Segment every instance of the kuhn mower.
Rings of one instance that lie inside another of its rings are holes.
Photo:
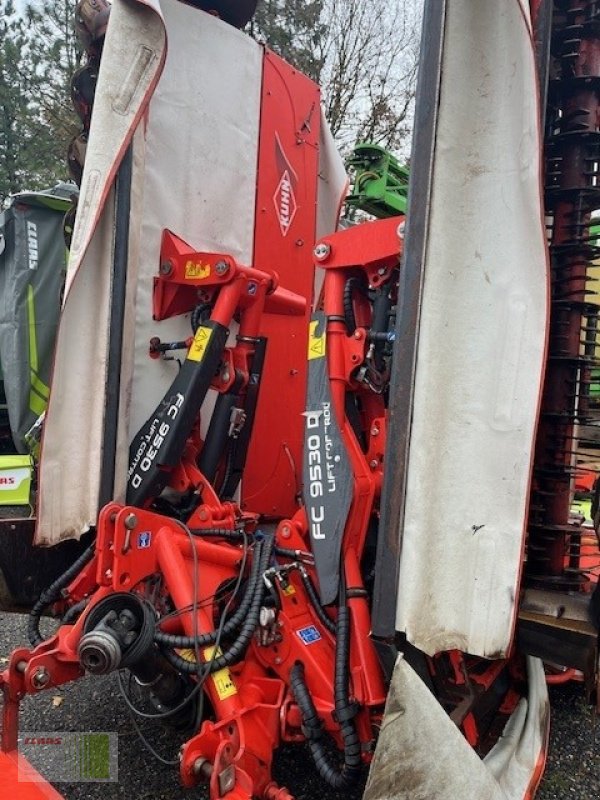
[[[408,172],[378,146],[356,148],[348,206],[371,217],[335,231],[347,178],[320,110],[319,87],[234,27],[247,23],[256,4],[117,0],[97,33],[89,23],[95,91],[77,83],[87,148],[41,456],[36,544],[47,547],[82,535],[87,549],[47,587],[30,612],[29,647],[15,649],[2,679],[4,698],[1,771],[14,783],[20,699],[88,675],[116,672],[131,714],[163,720],[187,733],[178,765],[184,788],[208,783],[211,800],[292,799],[270,776],[274,753],[282,742],[306,742],[319,775],[335,790],[366,784],[365,799],[520,800],[533,797],[543,770],[549,720],[546,679],[581,678],[591,702],[597,702],[597,530],[570,512],[576,478],[595,463],[593,444],[579,439],[594,424],[598,305],[589,285],[597,249],[588,227],[599,195],[600,8],[596,2],[426,1],[408,204]],[[55,635],[44,641],[38,623],[48,609],[62,619]]]

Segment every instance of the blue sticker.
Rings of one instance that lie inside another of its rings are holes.
[[[322,639],[321,635],[317,628],[313,624],[297,631],[298,636],[299,636],[305,645],[310,645]]]
[[[137,545],[138,549],[145,549],[150,547],[151,541],[151,531],[146,531],[138,534],[138,543]]]

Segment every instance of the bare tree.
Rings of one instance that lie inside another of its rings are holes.
[[[358,140],[377,143],[396,151],[403,151],[409,136],[412,104],[414,98],[418,60],[420,16],[420,3],[413,0],[400,0],[391,4],[386,0],[324,0],[324,11],[326,36],[322,42],[322,50],[319,60],[322,65],[319,80],[324,90],[325,111],[333,133],[342,149],[346,149]]]

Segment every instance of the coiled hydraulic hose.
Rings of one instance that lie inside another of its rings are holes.
[[[345,283],[343,293],[343,305],[345,322],[348,334],[353,334],[357,327],[356,322],[353,304],[353,291],[358,290],[364,292],[366,291],[364,280],[357,277],[349,277]]]
[[[257,585],[260,579],[260,569],[261,565],[259,556],[261,543],[259,543],[251,568],[246,590],[238,608],[223,627],[221,635],[227,635],[237,630],[246,617],[256,593]],[[212,631],[195,637],[165,633],[157,629],[154,635],[154,640],[162,646],[173,648],[186,648],[214,644],[217,636],[217,631]]]
[[[302,715],[303,727],[316,768],[323,779],[335,789],[343,789],[355,784],[361,773],[361,744],[353,720],[357,712],[357,705],[349,701],[349,665],[350,613],[345,603],[345,591],[342,586],[340,593],[340,603],[336,628],[337,637],[336,641],[334,695],[336,720],[340,726],[340,730],[344,745],[344,763],[341,769],[331,763],[323,742],[324,730],[305,682],[303,662],[296,662],[290,673],[290,687]]]
[[[75,562],[46,589],[42,593],[32,608],[29,614],[27,630],[27,634],[30,644],[34,647],[40,644],[44,641],[39,629],[40,619],[45,609],[50,605],[60,599],[62,591],[94,557],[95,549],[95,545],[91,544],[79,557]]]
[[[226,651],[219,655],[214,656],[207,664],[211,673],[233,665],[241,660],[259,623],[259,614],[265,591],[265,587],[262,576],[269,564],[273,547],[273,536],[265,537],[265,538],[257,544],[254,561],[258,564],[258,578],[246,617],[236,638]],[[183,673],[198,674],[198,665],[183,658],[171,650],[165,650],[164,654],[171,664]],[[186,637],[186,641],[192,642],[186,646],[195,646],[196,641],[200,642],[201,636],[197,640],[192,637]],[[226,631],[224,626],[221,636]],[[215,637],[214,642],[217,634],[210,634]]]

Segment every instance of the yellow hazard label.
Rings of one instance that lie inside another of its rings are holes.
[[[202,361],[212,333],[212,329],[201,325],[197,330],[194,339],[187,355],[187,360],[199,362]]]
[[[296,592],[295,588],[292,584],[288,584],[282,591],[287,596],[291,596],[296,594]]]
[[[226,699],[237,694],[237,690],[229,669],[226,667],[211,674],[211,679],[220,700]],[[203,650],[203,655],[206,662],[211,660],[215,651],[215,647],[210,647]],[[216,653],[216,658],[223,653],[219,647]]]
[[[191,649],[180,649],[176,651],[180,657],[189,662],[196,662],[196,657],[195,652]]]
[[[211,272],[210,264],[204,264],[188,260],[185,265],[185,279],[203,279],[209,277]]]
[[[309,327],[308,350],[308,360],[311,360],[324,357],[326,352],[326,336],[325,329],[319,336],[316,332],[319,321],[315,320],[310,322]]]

